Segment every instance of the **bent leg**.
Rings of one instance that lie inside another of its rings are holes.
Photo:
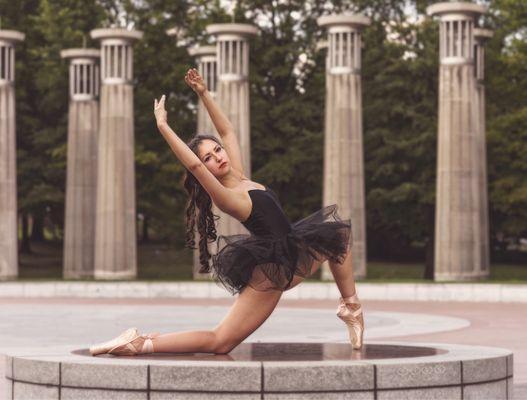
[[[229,352],[257,329],[270,315],[275,308],[283,292],[280,290],[273,290],[263,291],[254,289],[248,284],[240,293],[238,297],[226,316],[214,329],[217,341],[215,353],[227,353]]]
[[[344,260],[341,264],[329,261],[329,266],[335,281],[337,285],[342,297],[347,297],[351,296],[356,293],[355,281],[352,262],[352,256],[351,249],[352,248],[348,247],[348,251]]]
[[[269,316],[276,306],[282,294],[281,290],[258,291],[247,285],[241,291],[225,317],[213,330],[191,331],[176,332],[160,335],[152,339],[155,352],[197,352],[228,353],[259,327]],[[255,269],[255,277],[261,277]]]
[[[313,260],[310,270],[310,272],[309,276],[313,275],[320,267],[322,264],[326,259],[325,257],[319,257],[318,261],[317,259]],[[286,291],[291,289],[296,286],[307,278],[307,277],[300,276],[295,274],[290,285],[286,290]]]

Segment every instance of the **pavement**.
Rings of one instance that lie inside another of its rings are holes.
[[[142,332],[157,331],[164,333],[173,331],[211,329],[222,319],[235,298],[70,298],[2,297],[0,301],[0,377],[4,376],[5,363],[2,354],[4,350],[21,347],[47,346],[65,344],[74,344],[84,348],[112,337],[128,327],[135,326]],[[434,342],[502,347],[512,350],[514,354],[514,399],[527,399],[527,316],[524,303],[518,302],[407,301],[362,299],[365,322],[364,340],[378,340],[411,342]],[[328,341],[343,342],[348,340],[345,325],[335,315],[337,299],[288,299],[283,296],[273,314],[245,341]],[[0,378],[0,393],[3,393],[3,382]]]

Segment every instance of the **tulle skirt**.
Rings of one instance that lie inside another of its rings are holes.
[[[272,237],[249,234],[223,235],[218,236],[216,252],[212,256],[211,275],[215,282],[233,295],[239,293],[244,287],[248,285],[257,290],[263,291],[272,290],[287,290],[290,286],[294,276],[308,277],[311,273],[311,267],[314,260],[321,261],[327,259],[334,262],[342,263],[352,242],[350,218],[344,220],[338,215],[336,203],[322,208],[306,217],[291,224],[291,231],[285,235]]]

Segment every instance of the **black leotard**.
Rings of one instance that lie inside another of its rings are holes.
[[[239,293],[247,284],[257,290],[288,290],[294,275],[306,277],[311,274],[311,268],[315,260],[321,262],[327,259],[338,264],[342,263],[351,244],[351,219],[342,220],[338,214],[336,204],[326,206],[298,221],[291,223],[284,211],[277,195],[271,188],[265,185],[265,189],[250,189],[248,193],[252,201],[252,207],[249,217],[241,223],[247,228],[250,234],[218,235],[216,252],[212,256],[211,274],[216,282],[233,294]]]

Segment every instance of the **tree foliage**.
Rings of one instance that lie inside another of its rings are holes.
[[[377,0],[291,1],[237,0],[228,11],[220,1],[124,0],[20,0],[15,2],[0,0],[1,28],[22,30],[28,38],[17,50],[17,147],[19,212],[35,215],[47,215],[60,230],[63,225],[66,158],[67,95],[66,62],[60,59],[59,51],[68,47],[98,46],[89,39],[89,30],[103,26],[118,26],[140,29],[145,37],[134,45],[135,103],[135,141],[137,212],[146,221],[152,236],[183,245],[183,212],[187,198],[181,184],[184,169],[156,130],[152,112],[152,100],[164,93],[168,95],[169,121],[184,140],[195,133],[197,96],[183,83],[184,72],[195,64],[187,51],[188,46],[211,41],[205,33],[206,24],[233,21],[251,23],[259,26],[260,34],[251,40],[250,73],[252,178],[274,187],[293,221],[321,207],[324,130],[323,123],[325,87],[324,53],[316,50],[316,42],[325,35],[315,22],[319,16],[333,12],[361,12],[372,18],[372,24],[365,28],[362,73],[367,226],[369,256],[410,258],[414,249],[425,249],[430,263],[433,243],[436,175],[438,38],[437,23],[425,16],[425,8],[433,1]],[[492,239],[499,234],[518,238],[527,234],[527,162],[525,156],[527,137],[527,79],[526,7],[522,0],[497,0],[489,3],[490,12],[483,22],[495,32],[487,47],[486,68],[489,192]],[[181,28],[177,37],[167,37],[166,30],[175,27]]]

